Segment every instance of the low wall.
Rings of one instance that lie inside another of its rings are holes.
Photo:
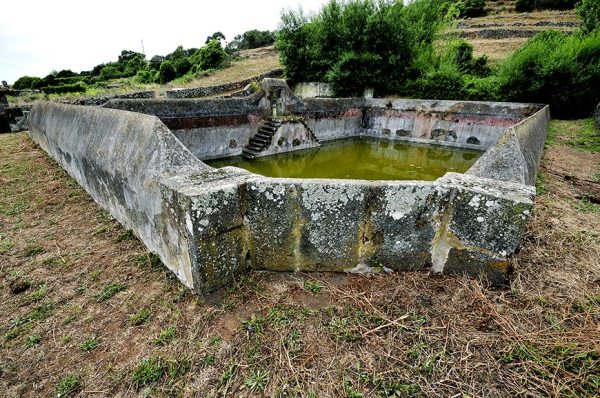
[[[330,97],[334,97],[333,91],[331,87],[328,83],[316,82],[305,82],[296,84],[293,88],[294,95],[300,98]]]
[[[247,85],[253,81],[260,81],[265,78],[272,78],[281,77],[283,74],[283,69],[279,68],[254,77],[234,82],[218,85],[185,89],[174,89],[165,91],[166,98],[175,99],[196,98],[219,94],[224,92],[242,89]]]
[[[548,125],[550,120],[549,106],[545,106],[538,112],[515,125],[505,130],[499,138],[477,161],[466,173],[472,175],[528,185],[535,185],[538,167],[542,154],[547,134]]]
[[[63,103],[69,104],[90,106],[94,105],[99,106],[104,104],[110,100],[115,99],[152,99],[156,97],[156,93],[153,91],[139,91],[130,93],[120,94],[109,96],[104,96],[87,98],[83,98],[71,101],[60,101]]]
[[[201,162],[184,147],[157,117],[109,109],[76,106],[45,102],[36,102],[30,114],[30,136],[76,180],[94,199],[97,203],[111,213],[118,221],[137,235],[151,251],[157,253],[165,265],[172,270],[185,285],[199,292],[212,289],[228,282],[236,270],[231,267],[227,269],[228,277],[219,281],[214,278],[207,282],[204,274],[199,274],[197,246],[195,232],[189,228],[192,209],[187,205],[185,188],[172,184],[172,179],[184,175],[193,176],[195,187],[208,186],[218,180],[230,177],[234,174],[212,169]]]

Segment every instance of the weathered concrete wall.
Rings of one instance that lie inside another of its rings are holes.
[[[199,271],[196,235],[189,227],[192,217],[192,210],[188,205],[186,192],[179,186],[172,184],[172,179],[181,176],[191,176],[198,187],[232,175],[223,170],[216,171],[202,163],[186,149],[157,117],[108,109],[65,105],[39,101],[30,112],[30,136],[53,158],[103,207],[108,211],[122,224],[133,231],[151,251],[157,253],[165,265],[170,268],[185,285],[198,291],[205,291],[208,283],[212,289],[227,281],[224,275],[220,280],[207,282]]]
[[[489,148],[466,173],[481,177],[529,185],[535,185],[538,168],[545,142],[550,119],[549,106],[546,107],[512,127],[505,130],[494,145]]]
[[[384,267],[393,270],[419,270],[431,266],[434,272],[461,273],[484,275],[494,282],[505,281],[508,268],[508,257],[514,252],[533,205],[534,189],[517,184],[508,184],[451,173],[435,182],[375,182],[332,180],[272,179],[248,180],[246,197],[248,201],[246,218],[248,224],[253,268],[272,270],[304,270],[360,272]]]
[[[259,102],[264,93],[260,92],[246,98],[234,98],[203,100],[186,99],[180,100],[111,100],[104,105],[105,108],[125,110],[157,116],[196,157],[203,160],[237,155],[241,154],[242,149],[256,132],[266,110],[259,107]]]
[[[373,181],[278,179],[261,177],[233,167],[214,170],[198,160],[157,117],[111,109],[72,106],[42,102],[36,104],[30,115],[30,132],[33,139],[54,158],[105,208],[120,222],[133,231],[189,287],[202,294],[228,284],[238,274],[251,268],[275,270],[331,270],[356,272],[386,268],[398,270],[431,268],[432,272],[482,274],[495,282],[504,282],[508,271],[508,258],[515,250],[533,206],[534,188],[530,186],[534,180],[547,126],[548,110],[523,105],[460,103],[453,102],[440,106],[424,101],[414,101],[415,110],[435,107],[440,115],[454,118],[482,116],[488,111],[500,112],[509,119],[530,112],[535,114],[513,128],[506,130],[492,147],[500,160],[489,159],[465,175],[450,173],[434,182],[410,181]],[[117,101],[115,106],[156,114],[173,123],[201,123],[200,129],[216,128],[231,131],[231,126],[210,127],[206,119],[210,111],[218,122],[245,112],[261,116],[260,99],[252,101],[198,103],[193,101],[171,102],[166,106],[160,101]],[[364,129],[368,100],[314,100],[295,104],[297,111],[313,125],[323,127],[322,135],[329,139],[344,122],[351,133]],[[399,110],[412,106],[409,101],[392,104],[392,114],[375,113],[382,125],[404,117]],[[517,158],[504,175],[496,170],[510,156]]]
[[[156,97],[155,91],[148,90],[150,91],[141,91],[122,94],[118,94],[110,96],[102,96],[98,97],[82,98],[71,101],[60,101],[61,103],[79,105],[83,105],[90,106],[95,105],[99,106],[104,104],[110,100],[115,99],[152,99]]]
[[[299,98],[331,97],[335,97],[333,91],[330,85],[326,83],[318,82],[305,82],[296,84],[293,88],[293,94]]]

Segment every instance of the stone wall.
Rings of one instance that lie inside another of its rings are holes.
[[[70,101],[58,101],[66,104],[80,105],[91,106],[100,106],[113,99],[151,99],[156,97],[156,93],[153,91],[138,91],[140,92],[135,92],[115,95],[111,96],[105,96],[86,98],[82,98]]]
[[[190,88],[188,89],[174,89],[165,91],[166,97],[172,99],[196,98],[214,95],[225,92],[242,89],[247,85],[253,81],[260,81],[265,78],[270,78],[281,77],[283,74],[283,70],[279,68],[251,78],[235,82],[212,86]]]
[[[212,279],[208,282],[198,272],[195,232],[188,228],[192,216],[185,190],[179,191],[181,187],[173,184],[172,180],[186,176],[194,179],[194,186],[198,188],[232,175],[224,171],[217,171],[203,164],[184,147],[158,118],[135,113],[92,107],[84,107],[37,101],[30,115],[30,136],[75,179],[94,199],[97,203],[111,213],[118,221],[137,235],[151,251],[157,253],[165,265],[172,270],[185,285],[199,292],[205,291],[207,283],[211,289],[227,283],[232,274],[228,274],[220,280]],[[227,259],[223,258],[223,263],[228,264]]]

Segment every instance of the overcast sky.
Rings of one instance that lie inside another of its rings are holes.
[[[12,84],[18,78],[24,75],[44,77],[53,70],[71,69],[76,72],[90,69],[98,64],[116,60],[121,51],[125,49],[141,52],[143,40],[147,60],[154,55],[167,55],[180,44],[186,48],[202,46],[208,35],[221,30],[229,41],[236,35],[252,29],[274,30],[279,23],[281,10],[289,8],[297,9],[301,3],[303,11],[318,11],[327,0],[228,0],[192,1],[170,0],[157,1],[119,0],[81,1],[63,0],[9,0],[2,2],[0,9],[0,80],[5,80]]]

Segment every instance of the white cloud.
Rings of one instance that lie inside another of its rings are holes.
[[[22,75],[45,76],[53,70],[70,69],[74,71],[88,70],[97,64],[116,60],[122,49],[141,51],[141,39],[148,59],[156,54],[165,55],[181,44],[186,48],[202,46],[207,36],[217,31],[223,32],[228,40],[250,29],[271,30],[277,28],[282,8],[299,8],[300,0],[263,0],[159,1],[149,1],[105,0],[92,2],[65,0],[42,1],[23,0],[3,2],[0,23],[0,79],[12,82]],[[302,8],[306,11],[317,11],[327,0],[302,0]]]

